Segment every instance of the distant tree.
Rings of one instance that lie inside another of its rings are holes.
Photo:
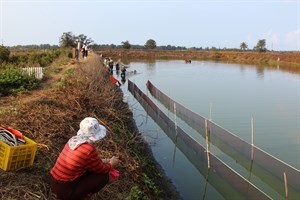
[[[90,38],[86,38],[88,37],[83,34],[81,34],[77,36],[77,39],[81,42],[79,43],[89,45],[93,43],[95,42]]]
[[[1,64],[8,61],[9,60],[10,50],[9,52],[8,48],[4,47],[5,46],[0,45],[0,64]]]
[[[51,47],[51,45],[49,44],[40,44],[39,47],[41,49],[50,49]]]
[[[258,51],[259,52],[266,52],[267,48],[266,50],[266,40],[264,39],[262,39],[258,41],[256,47],[255,45],[254,50]]]
[[[146,48],[149,49],[155,49],[156,48],[156,44],[155,40],[151,39],[148,39],[145,45]]]
[[[124,42],[122,42],[122,45],[123,49],[130,49],[131,47],[131,45],[128,40]]]
[[[60,39],[59,43],[61,47],[65,48],[70,47],[76,47],[76,38],[73,34],[72,32],[64,32],[60,38]]]
[[[248,47],[247,43],[243,42],[240,44],[240,49],[242,50],[246,50]]]

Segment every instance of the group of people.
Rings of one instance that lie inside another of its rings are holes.
[[[120,67],[120,63],[119,61],[115,62],[113,60],[111,57],[105,57],[104,59],[101,57],[102,55],[99,56],[102,58],[103,66],[104,66],[108,69],[110,76],[110,80],[114,83],[120,83],[118,82],[120,81],[116,82],[117,78],[116,80],[113,76],[114,65],[115,66],[116,74],[119,75],[120,73],[122,83],[124,83],[126,80],[126,69],[124,65],[121,66],[121,69]]]
[[[89,45],[85,44],[81,47],[82,58],[86,58],[88,55],[88,50],[89,52],[88,47],[88,46]]]
[[[101,159],[97,152],[95,145],[95,143],[104,139],[107,133],[106,128],[98,122],[97,118],[89,117],[85,117],[80,123],[77,135],[70,138],[64,147],[50,173],[52,178],[50,183],[51,189],[56,195],[58,199],[69,200],[77,200],[88,199],[95,193],[99,191],[110,181],[114,181],[118,179],[119,173],[115,168],[119,165],[120,161],[118,157],[113,156],[109,159],[105,158]]]

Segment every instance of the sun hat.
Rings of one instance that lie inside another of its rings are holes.
[[[80,128],[77,133],[77,135],[70,138],[68,142],[69,146],[72,150],[74,150],[79,146],[84,143],[92,143],[99,140],[103,139],[106,135],[106,129],[104,126],[100,125],[97,119],[91,117],[87,117],[81,121],[80,124]]]
[[[88,137],[90,140],[95,141],[102,139],[106,136],[106,129],[104,126],[100,125],[97,119],[91,117],[87,117],[81,121],[80,124],[80,128],[77,134],[78,136],[80,135],[86,137]]]

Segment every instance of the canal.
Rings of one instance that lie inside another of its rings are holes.
[[[255,145],[266,152],[299,170],[300,166],[300,127],[299,106],[300,96],[300,74],[289,73],[278,68],[273,69],[249,65],[218,63],[206,61],[193,61],[190,65],[180,60],[164,61],[158,60],[154,62],[129,62],[127,70],[127,78],[134,83],[145,93],[173,120],[201,144],[205,145],[205,139],[178,117],[174,115],[148,92],[146,85],[148,79],[160,90],[177,102],[196,113],[211,120],[215,123],[234,134],[246,142],[251,143],[251,135],[253,131]],[[184,199],[228,199],[234,197],[240,200],[240,196],[228,187],[219,186],[216,182],[206,181],[206,171],[199,170],[191,159],[198,159],[188,157],[185,152],[178,148],[162,129],[157,121],[147,114],[146,110],[141,106],[128,90],[127,81],[122,87],[124,94],[124,101],[127,101],[134,114],[134,118],[141,134],[150,146],[155,157]],[[242,167],[236,163],[236,158],[232,158],[217,148],[213,148],[212,152],[236,171],[245,177],[249,177],[249,169]],[[253,175],[251,181],[255,182],[259,187],[273,199],[286,199],[276,190],[261,180],[260,176]]]

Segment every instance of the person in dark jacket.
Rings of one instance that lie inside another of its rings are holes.
[[[92,194],[100,191],[109,181],[111,171],[112,172],[116,172],[115,168],[119,163],[119,159],[114,156],[109,159],[101,159],[93,143],[102,139],[106,136],[106,128],[100,124],[96,118],[88,117],[81,121],[79,130],[76,135],[69,139],[67,143],[64,147],[50,173],[52,177],[50,184],[52,192],[56,194],[59,199],[72,200],[88,199]]]

